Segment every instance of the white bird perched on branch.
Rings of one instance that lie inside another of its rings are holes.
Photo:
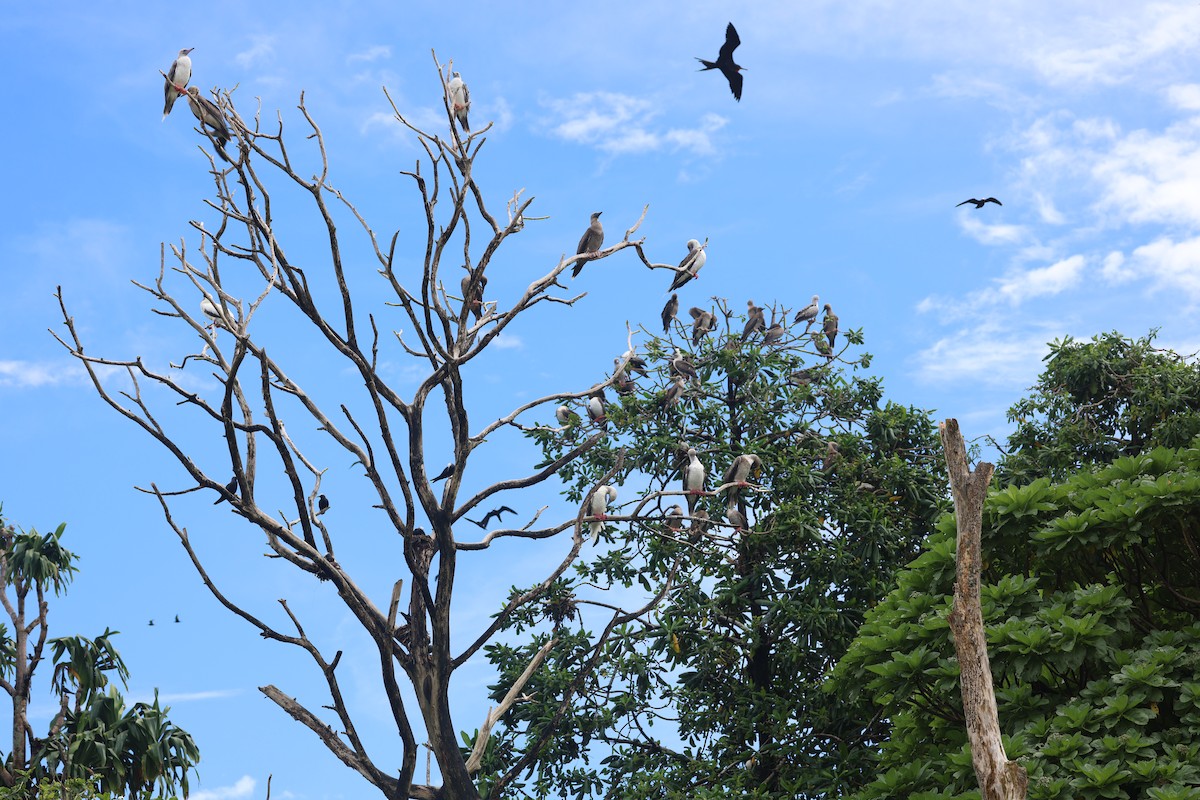
[[[687,242],[688,254],[680,263],[675,277],[668,291],[674,291],[685,285],[693,279],[698,277],[699,272],[706,262],[706,253],[698,240],[692,239]]]
[[[689,515],[693,513],[698,495],[703,491],[706,475],[705,467],[699,459],[695,448],[689,448],[687,452],[689,463],[684,469],[683,480],[684,489],[688,493],[686,497]]]
[[[609,503],[615,501],[617,494],[616,489],[608,485],[600,485],[589,499],[587,508],[588,514],[594,519],[589,524],[591,539],[593,543],[597,541],[599,534],[603,527],[603,523],[607,518],[606,514]]]
[[[165,100],[163,117],[163,121],[171,111],[177,97],[185,92],[192,73],[192,63],[188,54],[195,48],[186,48],[180,50],[175,60],[168,71],[164,88],[164,96]]]
[[[737,484],[729,488],[731,498],[737,496],[737,489],[747,485],[747,479],[752,476],[757,478],[762,469],[762,459],[755,454],[742,454],[733,460],[724,475],[723,484]]]
[[[818,295],[814,294],[810,303],[798,311],[794,319],[794,324],[799,324],[801,321],[806,323],[805,333],[807,332],[818,315],[820,308]]]
[[[224,317],[219,307],[206,297],[201,300],[200,306],[201,310],[205,316],[212,320],[214,326],[225,322]]]
[[[578,424],[581,420],[580,416],[566,405],[560,405],[555,412],[556,418],[560,425],[565,426]]]
[[[447,94],[451,110],[463,130],[469,132],[468,113],[470,104],[469,91],[459,72],[456,71],[447,86]]]

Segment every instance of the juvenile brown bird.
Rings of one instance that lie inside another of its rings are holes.
[[[593,212],[589,226],[580,239],[577,249],[577,255],[588,253],[593,255],[602,247],[604,239],[604,232],[600,220],[601,212]],[[580,258],[572,268],[572,277],[576,277],[583,268],[584,260]]]

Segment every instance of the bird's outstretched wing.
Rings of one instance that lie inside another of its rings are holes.
[[[731,60],[733,52],[741,43],[739,36],[733,24],[729,23],[726,30],[726,38],[725,42],[719,51],[719,60]],[[740,80],[735,95],[740,96]]]
[[[742,95],[743,83],[743,76],[738,72],[726,72],[725,74],[728,80],[731,91],[736,101],[740,101]]]
[[[991,202],[1001,206],[1003,205],[1000,201],[993,197],[989,197],[982,201],[984,203]]]

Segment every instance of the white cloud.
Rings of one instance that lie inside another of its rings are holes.
[[[1166,91],[1168,102],[1178,109],[1190,111],[1200,111],[1200,84],[1180,84],[1169,86]]]
[[[1075,255],[1045,267],[1032,269],[1017,273],[1001,281],[999,292],[1012,303],[1016,304],[1028,298],[1046,295],[1054,295],[1074,286],[1078,283],[1086,261],[1082,255]]]
[[[959,215],[958,221],[962,231],[983,244],[993,245],[1002,244],[1015,244],[1021,241],[1026,235],[1026,230],[1023,226],[1001,223],[989,224],[981,220],[973,208]],[[984,208],[992,208],[991,203]]]
[[[178,693],[159,693],[158,698],[161,704],[174,704],[215,699],[221,699],[236,696],[241,693],[240,690],[210,690],[205,691]]]
[[[63,360],[59,361],[35,362],[16,360],[0,360],[0,387],[13,388],[36,388],[64,384],[80,384],[86,381],[86,371],[76,362]]]
[[[1034,201],[1038,211],[1039,216],[1044,223],[1055,225],[1060,225],[1065,222],[1065,218],[1061,212],[1055,207],[1053,200],[1049,198],[1041,192],[1034,191]]]
[[[390,47],[385,45],[375,45],[361,52],[349,54],[346,59],[347,63],[364,62],[372,62],[384,58],[390,58],[392,51]]]
[[[520,349],[524,347],[524,343],[522,339],[515,335],[507,333],[502,333],[491,341],[489,345],[498,349]]]
[[[662,112],[652,100],[611,92],[577,93],[569,98],[543,101],[553,114],[550,130],[551,134],[561,139],[591,146],[611,155],[637,154],[667,149],[705,156],[716,154],[713,135],[727,124],[728,119],[711,112],[704,114],[694,127],[667,127],[653,122]]]
[[[1129,260],[1129,275],[1145,278],[1154,290],[1170,289],[1183,290],[1193,303],[1200,299],[1200,235],[1180,241],[1176,241],[1168,237],[1162,237],[1133,251]]]
[[[939,340],[915,356],[918,377],[925,382],[942,385],[972,383],[1004,387],[1021,387],[1031,385],[1041,368],[1041,360],[1047,349],[1046,342],[1061,337],[1062,333],[1039,329],[1035,332],[1024,331],[1010,332],[1003,330],[998,322],[991,321],[974,328],[961,329]]]
[[[235,782],[232,786],[220,787],[195,791],[189,794],[190,800],[238,800],[252,796],[256,785],[256,780],[248,775],[244,775]]]
[[[273,58],[274,50],[275,36],[267,35],[256,35],[251,37],[251,46],[245,50],[238,53],[234,56],[234,61],[239,67],[246,68],[265,62]]]

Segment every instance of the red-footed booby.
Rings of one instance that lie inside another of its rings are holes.
[[[716,319],[714,314],[696,307],[689,308],[689,313],[694,320],[692,328],[692,342],[693,346],[698,346],[699,340],[713,330],[716,323]]]
[[[820,309],[819,300],[819,296],[814,294],[810,303],[798,311],[794,319],[794,324],[798,324],[801,322],[806,322],[805,332],[807,333],[813,322],[816,318]]]
[[[580,239],[577,249],[577,256],[583,254],[595,254],[602,247],[604,239],[604,232],[599,218],[603,212],[592,212],[589,226]],[[572,270],[572,277],[576,277],[582,270],[585,260],[580,258],[575,264]]]
[[[607,518],[606,514],[609,503],[615,501],[617,494],[616,489],[608,485],[600,485],[588,500],[588,515],[594,519],[589,524],[592,543],[596,542],[603,527],[603,523]]]
[[[694,511],[697,497],[703,490],[706,477],[705,467],[699,459],[695,448],[689,448],[687,454],[689,461],[683,472],[683,487],[687,493],[686,498],[690,516]]]
[[[469,91],[459,72],[452,72],[453,77],[447,86],[448,101],[452,112],[463,130],[469,132],[468,113],[470,104]]]
[[[692,239],[687,242],[688,254],[680,263],[669,291],[674,291],[685,285],[693,279],[698,278],[698,273],[706,262],[706,253],[698,240]]]
[[[823,321],[823,330],[828,342],[831,351],[835,348],[835,344],[839,329],[838,325],[839,320],[832,310],[830,304],[826,303],[824,306],[825,315]]]
[[[212,130],[212,135],[218,146],[218,154],[228,162],[229,158],[224,149],[231,136],[222,113],[219,107],[210,100],[201,96],[199,88],[195,86],[189,86],[186,92],[189,107],[196,118],[200,121],[202,130]]]
[[[663,308],[660,316],[662,321],[664,334],[668,333],[670,324],[675,318],[679,308],[679,302],[677,294],[673,293]]]
[[[756,332],[763,331],[766,326],[764,315],[763,308],[755,306],[753,300],[747,300],[747,320],[742,334],[743,338],[747,338]]]
[[[192,64],[189,55],[195,48],[186,48],[180,50],[175,60],[168,71],[164,89],[164,96],[165,100],[163,116],[163,121],[170,113],[177,97],[185,92],[192,73]]]

